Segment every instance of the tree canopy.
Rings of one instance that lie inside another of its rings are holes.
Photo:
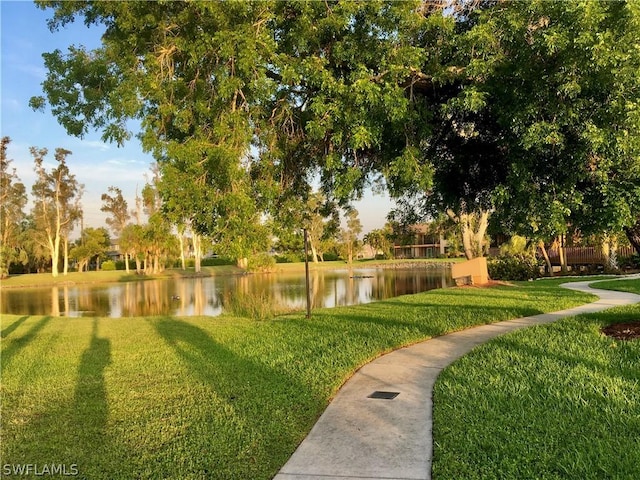
[[[214,234],[230,253],[246,255],[261,242],[260,217],[267,211],[277,218],[290,198],[308,199],[314,179],[319,178],[324,195],[344,206],[374,182],[424,208],[422,213],[449,212],[452,219],[479,218],[479,239],[489,212],[509,231],[539,238],[562,233],[569,221],[588,232],[632,227],[640,215],[640,47],[640,4],[634,1],[518,2],[494,1],[390,1],[104,2],[40,0],[37,5],[54,9],[49,25],[54,30],[76,19],[105,28],[101,47],[91,51],[75,46],[43,55],[48,72],[43,88],[52,111],[71,134],[81,135],[96,127],[105,139],[121,143],[129,139],[128,119],[139,119],[142,147],[154,154],[162,174],[172,180],[160,188],[168,209],[205,233]],[[46,99],[34,96],[32,107],[44,107]]]

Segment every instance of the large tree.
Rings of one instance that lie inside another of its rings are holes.
[[[143,147],[154,154],[163,173],[173,169],[183,173],[184,184],[198,192],[195,224],[228,243],[253,227],[264,209],[279,213],[278,203],[293,195],[304,198],[314,175],[319,173],[325,192],[345,202],[360,195],[368,182],[381,171],[392,177],[416,162],[411,144],[416,128],[406,123],[412,79],[424,76],[418,70],[423,50],[409,43],[404,32],[413,32],[425,17],[417,2],[347,1],[315,2],[78,2],[40,1],[39,6],[53,8],[52,30],[83,16],[87,24],[101,24],[105,30],[102,47],[92,51],[72,46],[67,54],[57,51],[44,55],[48,74],[43,86],[53,112],[70,133],[83,136],[91,127],[101,129],[104,138],[122,143],[132,135],[126,128],[128,117],[141,118]],[[44,98],[33,98],[32,106],[43,107]],[[163,197],[179,194],[163,188]],[[240,245],[229,250],[247,250]],[[227,199],[235,197],[235,208]]]
[[[631,225],[640,213],[640,76],[640,52],[637,39],[640,35],[640,5],[636,2],[581,1],[577,2],[536,2],[502,2],[474,13],[475,23],[465,36],[469,58],[467,72],[474,77],[466,93],[482,99],[481,110],[492,112],[500,129],[508,160],[506,176],[494,193],[494,200],[504,222],[518,232],[545,240],[566,233],[568,224],[587,233],[611,234]]]
[[[7,158],[7,146],[10,142],[10,137],[3,137],[0,142],[0,279],[8,275],[10,264],[20,259],[25,260],[25,255],[19,241],[20,224],[24,216],[24,211],[27,201],[26,190],[24,185],[17,176],[15,168],[11,167],[12,160]]]
[[[66,161],[67,157],[72,152],[62,148],[57,148],[54,155],[57,166],[48,172],[43,164],[48,153],[47,149],[39,149],[35,147],[31,147],[30,151],[34,159],[36,176],[36,180],[32,186],[33,204],[33,215],[38,233],[42,243],[49,251],[52,264],[52,273],[54,277],[58,276],[60,255],[62,246],[64,258],[64,271],[66,275],[68,262],[68,237],[74,225],[81,217],[80,199],[82,195],[83,187],[76,179],[75,175],[71,174]]]
[[[126,128],[128,118],[141,118],[143,147],[154,154],[163,173],[175,168],[197,196],[196,225],[229,244],[257,224],[264,209],[276,217],[291,196],[307,199],[314,178],[319,178],[325,194],[344,203],[359,196],[369,182],[381,182],[395,196],[414,195],[428,212],[447,211],[468,235],[467,256],[480,254],[489,211],[520,212],[523,217],[511,223],[525,226],[544,218],[547,202],[557,206],[563,221],[577,223],[600,198],[596,192],[606,189],[612,202],[626,202],[621,209],[598,208],[598,219],[629,228],[638,217],[635,195],[620,178],[630,178],[638,157],[638,3],[597,1],[557,2],[457,1],[447,2],[342,1],[178,2],[83,2],[39,1],[40,6],[53,8],[52,30],[78,18],[105,28],[101,48],[91,51],[77,47],[44,55],[48,74],[43,86],[54,114],[71,134],[82,135],[92,128],[100,128],[105,139],[123,142],[132,135]],[[44,98],[33,98],[32,106],[44,106]],[[530,210],[520,200],[537,199]],[[247,251],[247,246],[235,245],[230,251]],[[178,195],[166,188],[162,196]]]

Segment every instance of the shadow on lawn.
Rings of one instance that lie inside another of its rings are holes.
[[[3,369],[8,365],[12,357],[34,340],[39,331],[43,329],[47,323],[51,321],[53,317],[49,316],[45,316],[31,327],[24,335],[12,339],[8,341],[4,341],[2,342],[9,345],[2,349],[2,365]],[[2,338],[3,338],[14,330],[29,317],[23,317],[2,331]]]
[[[203,476],[212,475],[214,470],[218,478],[271,478],[288,458],[301,440],[296,433],[308,430],[323,407],[323,399],[309,386],[286,374],[281,370],[241,354],[242,350],[234,351],[213,338],[210,332],[190,322],[168,317],[150,321],[159,334],[184,362],[190,375],[212,392],[209,399],[201,406],[211,425],[191,441],[199,445],[200,451],[208,452],[194,459],[188,470],[170,472],[174,476]],[[186,378],[185,385],[191,382]]]
[[[19,327],[22,323],[30,317],[28,316],[23,316],[15,321],[5,328],[0,332],[0,337],[4,339],[11,333]]]
[[[109,434],[107,425],[109,410],[105,371],[111,362],[111,342],[107,339],[98,337],[98,319],[94,319],[89,342],[77,361],[68,364],[77,366],[76,373],[70,372],[59,377],[63,382],[68,378],[75,381],[75,388],[71,387],[68,396],[66,383],[53,385],[46,391],[41,392],[41,398],[29,399],[26,393],[12,392],[13,397],[23,397],[26,405],[35,404],[27,408],[18,408],[11,404],[3,447],[4,461],[13,464],[48,464],[64,466],[64,475],[77,475],[81,478],[115,478],[113,472],[118,472],[123,455],[123,448],[113,436]],[[43,382],[37,373],[38,357],[33,357],[22,363],[21,368],[32,373],[23,379],[26,391],[35,383]],[[31,340],[52,317],[45,317],[32,327],[26,335],[20,338]],[[15,355],[18,347],[14,347],[9,353]],[[88,337],[83,335],[82,342]],[[20,347],[25,346],[24,339]]]
[[[108,415],[107,389],[105,383],[104,373],[106,368],[111,362],[111,351],[110,340],[97,337],[97,319],[94,319],[90,344],[82,354],[78,369],[77,380],[74,398],[74,413],[75,435],[80,441],[97,449],[104,443],[106,426]]]

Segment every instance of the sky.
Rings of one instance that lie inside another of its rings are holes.
[[[49,170],[56,165],[52,154],[59,147],[72,151],[67,160],[70,171],[84,187],[82,202],[84,213],[84,225],[95,228],[105,226],[105,214],[100,211],[102,194],[107,192],[109,186],[115,186],[121,189],[131,209],[135,204],[136,191],[141,191],[149,175],[152,156],[143,152],[138,140],[134,138],[122,147],[103,142],[98,132],[91,132],[82,139],[68,135],[47,108],[44,112],[34,112],[28,105],[31,96],[43,95],[41,86],[46,74],[42,54],[57,49],[66,52],[69,45],[82,45],[88,48],[97,48],[100,44],[101,28],[87,28],[80,20],[53,33],[48,30],[47,21],[51,16],[51,10],[41,10],[30,1],[12,1],[0,0],[0,90],[1,96],[0,135],[12,138],[7,150],[7,157],[13,161],[11,165],[29,192],[35,178],[33,159],[29,152],[29,147],[47,148],[49,152],[45,166]],[[383,226],[392,204],[388,197],[367,192],[362,200],[353,204],[358,211],[364,233]]]

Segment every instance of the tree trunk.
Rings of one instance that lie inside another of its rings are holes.
[[[460,220],[462,224],[462,239],[465,256],[468,261],[474,258],[474,253],[472,245],[472,232],[469,220],[469,214],[462,214]]]
[[[244,258],[238,258],[237,261],[237,267],[244,269],[247,269],[248,265],[248,258],[246,257],[242,257]]]
[[[312,244],[310,244],[311,251],[312,255],[312,259],[314,263],[318,263],[318,255],[316,247]]]
[[[477,247],[477,256],[480,257],[484,255],[484,242],[486,233],[488,226],[489,211],[481,211],[476,233],[475,235],[475,239]]]
[[[202,257],[201,244],[201,239],[200,235],[193,233],[193,241],[195,261],[195,265],[194,265],[196,274],[201,272],[201,261]]]
[[[488,225],[489,211],[483,210],[479,212],[469,213],[465,212],[457,215],[450,208],[446,212],[450,219],[460,226],[461,230],[463,248],[467,261],[484,254],[484,239]],[[474,230],[474,219],[477,219],[476,225]]]
[[[551,276],[553,276],[553,268],[547,251],[545,245],[544,241],[541,240],[539,243],[539,247],[541,250],[545,261],[547,273]]]
[[[182,271],[186,270],[186,266],[184,250],[184,235],[179,233],[178,236],[180,252],[181,265]]]
[[[59,267],[58,262],[59,264],[60,242],[60,238],[56,236],[53,240],[51,255],[52,257],[52,276],[56,278],[59,274]]]
[[[565,274],[568,270],[568,268],[565,248],[564,243],[564,237],[565,236],[561,235],[559,241],[558,248],[559,256],[561,267],[561,271]]]
[[[629,241],[636,251],[637,254],[640,255],[640,217],[633,226],[629,227],[622,227]]]
[[[129,255],[126,251],[124,255],[125,263],[125,269],[127,276],[130,272],[129,265]]]
[[[69,261],[68,254],[68,236],[63,239],[64,252],[63,250],[63,275],[67,276],[68,272]]]
[[[604,262],[605,271],[609,273],[614,272],[618,270],[617,253],[617,240],[615,236],[605,235],[602,242],[601,249],[602,254]]]

